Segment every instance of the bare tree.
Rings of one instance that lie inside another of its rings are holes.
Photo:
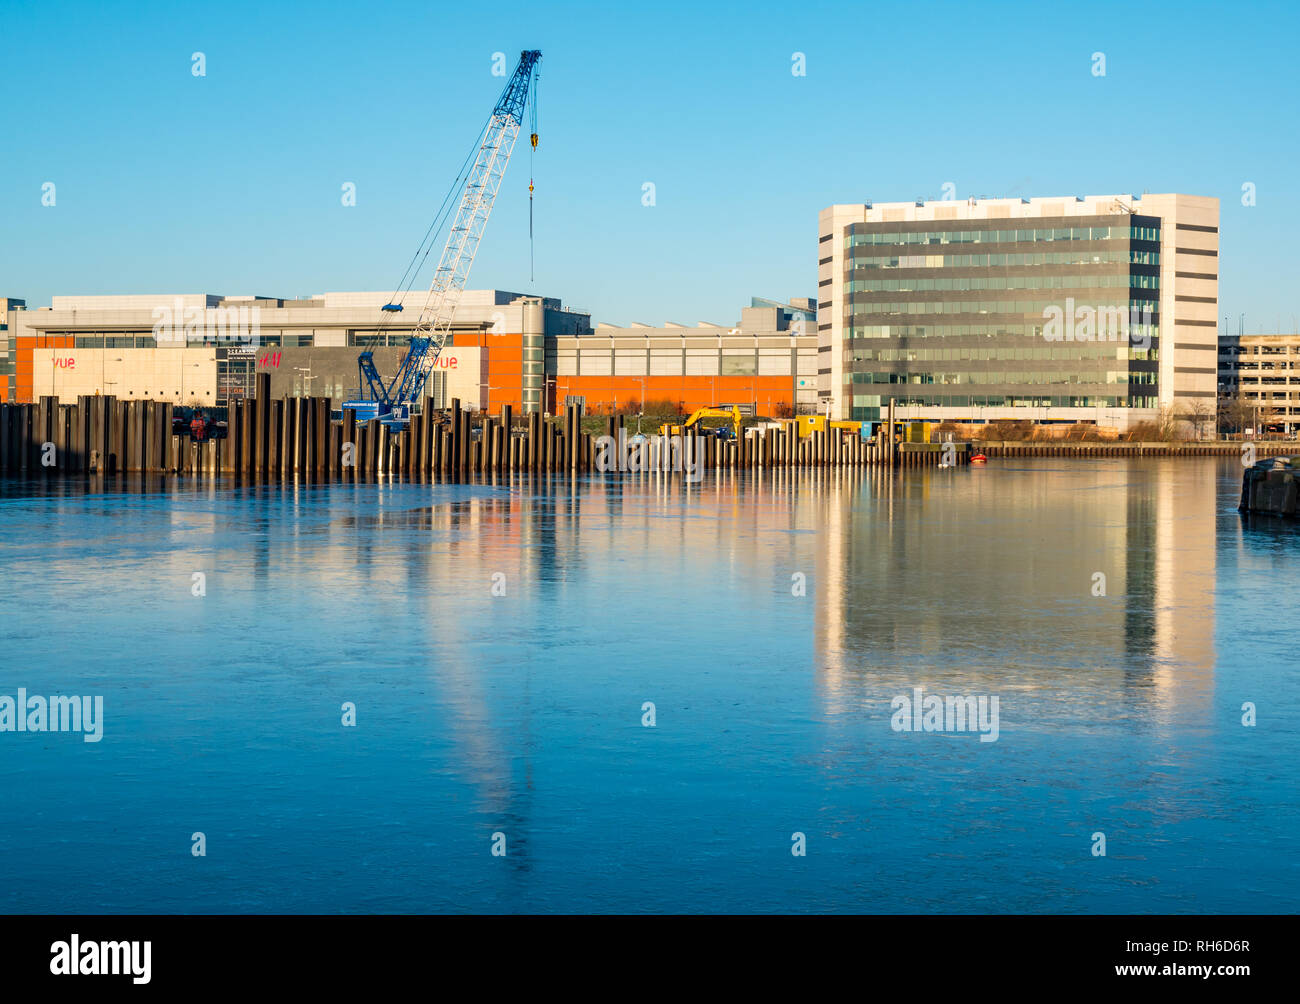
[[[1266,404],[1261,401],[1257,407],[1255,419],[1255,435],[1258,437],[1262,436],[1266,427],[1277,421],[1280,416],[1278,411],[1270,405]]]
[[[1237,394],[1220,398],[1219,405],[1219,423],[1221,429],[1236,434],[1240,434],[1251,424],[1255,410],[1255,404],[1238,392]]]
[[[1159,410],[1156,423],[1157,435],[1157,440],[1163,442],[1173,441],[1178,438],[1178,430],[1179,418],[1171,405],[1164,405]]]
[[[1195,438],[1199,440],[1203,438],[1202,432],[1204,427],[1213,417],[1211,406],[1202,399],[1195,399],[1186,405],[1182,418],[1192,427]]]

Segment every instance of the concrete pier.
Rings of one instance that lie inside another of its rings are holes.
[[[1293,517],[1297,516],[1297,495],[1300,488],[1300,466],[1294,466],[1292,458],[1280,456],[1258,462],[1244,471],[1239,511]],[[1294,462],[1300,465],[1299,457]]]

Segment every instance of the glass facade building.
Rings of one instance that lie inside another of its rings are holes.
[[[844,235],[846,257],[844,323],[852,419],[877,419],[889,397],[904,405],[965,408],[1082,407],[1154,407],[1158,396],[1160,220],[1132,216],[1118,225],[1114,218],[1040,220],[1015,229],[997,221],[966,221],[960,230],[944,224],[855,224]],[[1142,331],[1101,341],[1048,341],[1044,330],[1053,307],[1064,312],[1072,304],[1073,310],[1116,311],[1126,325],[1136,316]]]
[[[1166,252],[1170,230],[1162,216],[1112,205],[997,200],[992,212],[973,200],[969,203],[921,203],[857,208],[858,220],[838,206],[823,212],[819,256],[819,374],[828,409],[843,418],[876,420],[892,400],[915,417],[975,421],[1028,418],[1044,422],[1095,420],[1098,413],[1139,410],[1154,412],[1173,392],[1169,366],[1162,366],[1173,255]]]

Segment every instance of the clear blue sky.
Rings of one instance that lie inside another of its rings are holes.
[[[817,211],[830,203],[936,198],[950,181],[959,197],[1182,192],[1221,198],[1221,315],[1246,314],[1246,330],[1294,330],[1296,261],[1300,12],[1290,4],[832,4],[802,3],[520,4],[29,3],[6,0],[0,61],[4,138],[0,162],[0,292],[46,306],[52,294],[196,292],[304,295],[331,290],[392,289],[503,84],[490,74],[493,51],[543,50],[536,180],[536,282],[528,282],[526,137],[515,153],[469,285],[544,292],[610,322],[735,321],[751,296],[815,296]],[[341,184],[357,184],[357,206],[340,205]],[[40,205],[46,181],[56,183],[57,206]],[[806,53],[807,76],[790,73],[795,51]],[[657,205],[642,206],[642,183],[655,183]],[[1106,53],[1106,77],[1090,72],[1095,51]],[[206,56],[206,77],[190,73],[195,50]],[[1257,206],[1240,204],[1245,182],[1256,185]]]

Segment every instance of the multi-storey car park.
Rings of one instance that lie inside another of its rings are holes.
[[[1275,431],[1290,435],[1300,428],[1300,334],[1262,334],[1221,335],[1219,339],[1219,387],[1221,406],[1230,413],[1224,416],[1230,425],[1248,424],[1251,429]],[[1235,409],[1240,409],[1240,415],[1230,414]]]

